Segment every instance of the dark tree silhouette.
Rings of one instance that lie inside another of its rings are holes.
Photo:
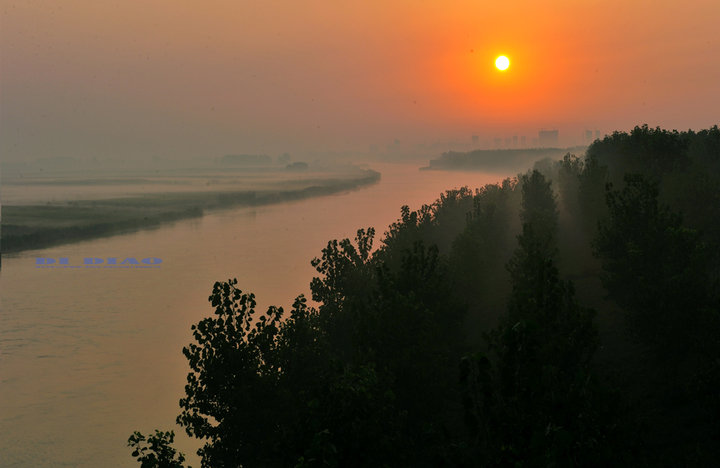
[[[156,430],[154,434],[146,437],[139,432],[135,432],[128,438],[128,446],[133,449],[132,456],[136,458],[142,468],[185,468],[183,464],[185,460],[184,454],[180,453],[171,445],[174,440],[174,431],[163,432]]]
[[[627,175],[625,179],[625,187],[620,191],[608,190],[607,199],[609,218],[601,224],[595,244],[596,253],[602,259],[604,272],[603,282],[611,297],[629,312],[633,328],[644,339],[655,344],[668,355],[685,352],[697,342],[698,333],[703,329],[700,318],[707,306],[707,267],[704,249],[697,232],[682,225],[681,217],[658,202],[658,186],[639,175]]]
[[[523,224],[523,232],[518,238],[519,246],[508,265],[512,281],[512,290],[507,313],[500,326],[489,334],[489,354],[478,353],[464,358],[461,365],[466,421],[473,435],[474,457],[479,458],[483,466],[508,466],[522,464],[533,466],[572,466],[597,464],[608,457],[605,440],[609,424],[602,394],[598,389],[590,367],[597,344],[597,333],[592,323],[593,311],[581,307],[575,302],[573,284],[560,282],[553,258],[554,247],[550,233],[556,224],[552,191],[541,175],[535,173],[525,182],[523,219],[537,222],[543,235],[538,235],[532,222]]]
[[[558,217],[557,203],[551,185],[551,181],[547,180],[540,172],[534,170],[530,173],[522,176],[521,180],[522,192],[522,203],[520,215],[523,225],[532,225],[533,236],[539,243],[545,255],[554,256],[557,252],[557,239]]]

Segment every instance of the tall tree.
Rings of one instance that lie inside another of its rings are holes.
[[[466,421],[474,437],[475,456],[482,460],[481,464],[491,466],[527,465],[532,466],[573,466],[596,463],[603,452],[608,423],[606,409],[592,372],[592,359],[597,346],[597,333],[592,321],[594,312],[577,304],[572,283],[561,281],[555,266],[557,211],[550,183],[537,171],[523,177],[522,233],[518,238],[518,247],[508,264],[512,285],[507,312],[500,325],[488,335],[488,354],[479,353],[464,358],[461,365]]]
[[[540,172],[534,170],[530,173],[522,176],[521,180],[522,190],[522,204],[520,216],[523,224],[532,226],[533,234],[541,246],[545,254],[549,256],[555,256],[557,248],[557,235],[558,217],[557,202],[551,186],[551,181],[547,180]]]
[[[519,246],[509,265],[513,286],[507,314],[500,326],[489,335],[489,353],[475,355],[464,359],[462,365],[467,421],[475,437],[478,457],[488,466],[506,466],[520,464],[532,466],[576,466],[595,463],[603,453],[607,427],[606,410],[592,373],[591,364],[597,345],[597,334],[592,322],[593,312],[576,304],[572,284],[560,281],[553,259],[547,255],[545,239],[535,235],[532,225],[526,224],[519,240]]]
[[[701,317],[708,306],[708,284],[706,254],[697,232],[683,226],[681,217],[658,202],[658,185],[639,175],[627,175],[622,191],[608,189],[607,195],[609,217],[601,224],[595,243],[596,254],[602,259],[604,272],[603,282],[611,298],[628,312],[634,331],[646,341],[654,344],[667,355],[683,353],[693,346],[703,329]]]

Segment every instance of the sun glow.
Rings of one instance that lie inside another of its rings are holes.
[[[496,68],[502,71],[503,71],[509,68],[510,63],[509,59],[506,56],[502,55],[496,58],[495,63]]]

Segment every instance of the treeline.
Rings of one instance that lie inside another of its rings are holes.
[[[375,249],[375,230],[361,229],[353,240],[332,241],[312,263],[319,273],[310,286],[317,309],[299,296],[289,313],[274,307],[258,314],[253,295],[239,290],[235,280],[215,284],[209,299],[216,312],[193,327],[193,341],[183,351],[191,366],[177,423],[205,444],[199,451],[204,467],[247,466],[711,466],[719,459],[718,420],[720,405],[720,298],[718,285],[720,241],[720,130],[716,127],[698,132],[672,132],[643,126],[595,141],[582,159],[568,153],[561,162],[541,162],[530,172],[472,191],[466,188],[446,192],[434,203],[412,212],[406,206]],[[154,435],[133,434],[128,442],[141,466],[183,467],[184,457],[172,447],[173,433],[156,431]]]
[[[429,161],[429,166],[422,169],[439,170],[501,170],[512,171],[530,166],[534,161],[544,158],[561,158],[567,151],[583,151],[586,147],[573,147],[569,148],[530,148],[474,150],[467,152],[447,151],[438,158]]]

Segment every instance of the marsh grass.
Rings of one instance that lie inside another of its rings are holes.
[[[381,175],[373,170],[358,172],[354,177],[320,178],[286,181],[283,188],[279,186],[262,190],[155,193],[136,196],[93,200],[82,200],[30,205],[3,206],[2,245],[3,252],[12,252],[47,247],[153,227],[168,222],[201,216],[208,211],[244,206],[254,206],[291,201],[332,194],[354,189],[377,182]]]

